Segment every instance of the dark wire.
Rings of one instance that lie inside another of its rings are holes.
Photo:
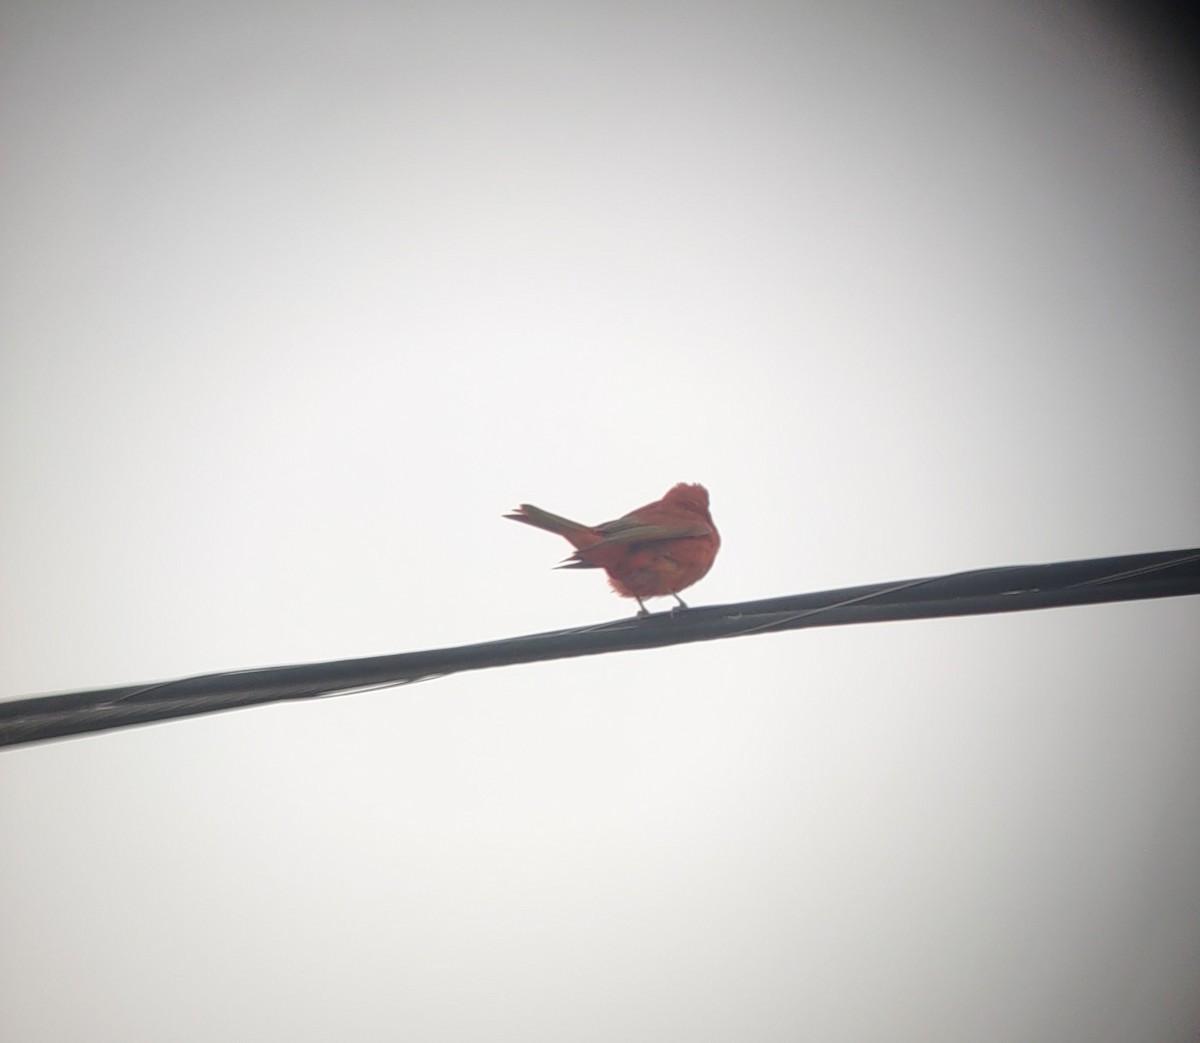
[[[650,615],[583,627],[463,646],[358,659],[227,672],[151,684],[23,698],[0,703],[0,746],[21,744],[278,701],[304,699],[411,683],[468,670],[812,627],[983,614],[1200,594],[1200,548],[1025,566],[1012,566]]]

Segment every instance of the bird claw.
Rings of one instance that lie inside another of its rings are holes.
[[[672,594],[677,603],[669,609],[672,618],[682,611],[688,610],[689,606],[676,594]],[[646,607],[641,598],[636,598],[639,608],[634,619],[640,619],[648,617],[652,614]]]

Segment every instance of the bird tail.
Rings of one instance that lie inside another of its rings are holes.
[[[575,521],[559,516],[530,504],[523,504],[503,517],[517,521],[563,536],[578,549],[592,545],[600,538],[592,529]]]

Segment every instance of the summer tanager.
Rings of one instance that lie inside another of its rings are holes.
[[[638,600],[639,616],[647,614],[643,598],[673,595],[681,608],[687,607],[677,593],[700,580],[710,570],[720,545],[720,538],[709,511],[709,496],[703,485],[680,483],[669,490],[662,499],[636,509],[615,520],[590,527],[524,503],[504,517],[564,536],[577,550],[558,567],[565,568],[604,568],[615,593]]]

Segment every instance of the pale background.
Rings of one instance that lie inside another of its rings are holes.
[[[677,480],[706,482],[725,548],[691,601],[717,603],[971,568],[1186,547],[1199,544],[1200,173],[1182,76],[1145,40],[1082,10],[981,3],[120,3],[13,1],[0,24],[0,697],[155,680],[202,672],[429,648],[596,622],[633,611],[594,574],[551,572],[566,544],[499,518],[520,500],[596,522],[656,497]],[[1200,603],[1184,600],[808,632],[498,670],[313,704],[263,708],[9,750],[0,760],[0,1038],[33,1041],[1187,1041],[1200,1025]]]

